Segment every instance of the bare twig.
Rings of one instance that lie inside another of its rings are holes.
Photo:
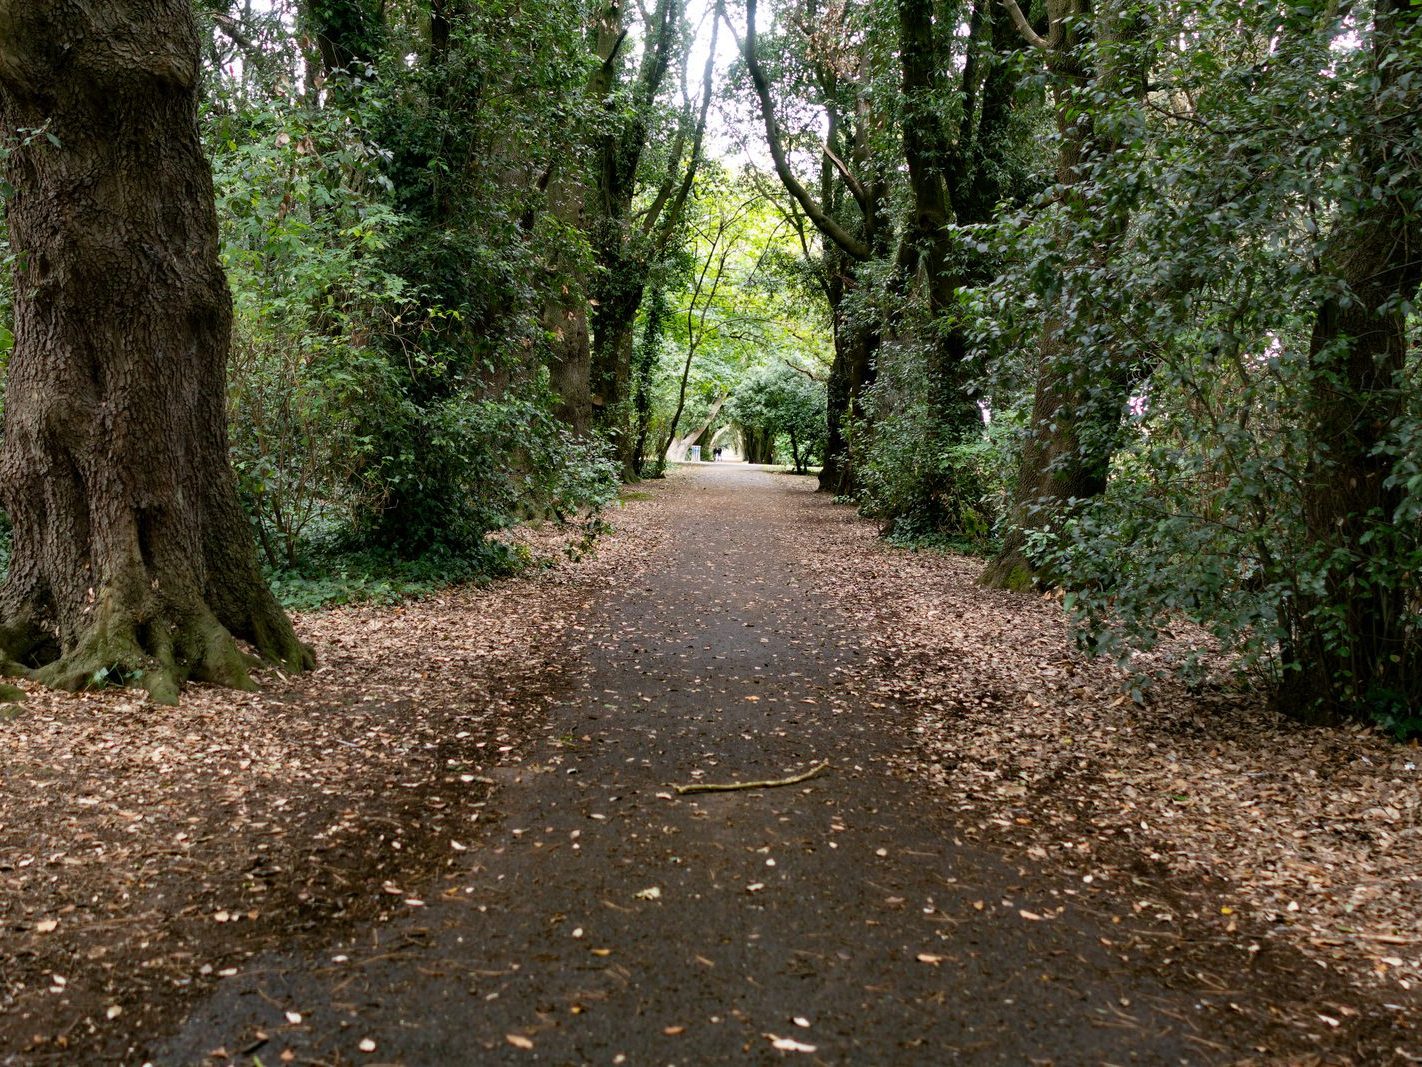
[[[783,779],[732,783],[694,783],[686,785],[673,785],[674,789],[678,795],[712,792],[723,792],[773,788],[798,784],[816,777],[828,770],[830,765],[829,761],[823,761],[807,771]]]

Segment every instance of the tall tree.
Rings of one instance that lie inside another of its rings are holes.
[[[651,138],[655,107],[679,40],[685,40],[683,22],[684,0],[660,0],[645,16],[643,51],[630,79],[622,85],[623,47],[628,35],[622,0],[610,0],[591,35],[603,72],[601,84],[608,122],[595,148],[595,176],[586,227],[598,268],[590,287],[592,344],[590,378],[593,425],[609,436],[625,476],[635,478],[634,437],[631,421],[632,360],[636,317],[645,293],[650,260],[633,213],[643,158]]]
[[[822,237],[824,289],[833,317],[835,352],[827,388],[827,442],[820,478],[820,489],[838,494],[850,493],[855,483],[848,441],[849,422],[863,414],[862,397],[874,379],[874,359],[881,340],[876,323],[852,312],[853,295],[860,286],[859,268],[885,252],[889,237],[884,217],[889,189],[881,161],[874,151],[873,134],[883,121],[868,93],[870,63],[847,20],[851,5],[838,5],[821,26],[817,5],[807,3],[798,31],[810,41],[812,76],[825,119],[826,135],[821,154],[818,197],[796,175],[759,48],[758,0],[747,0],[746,36],[739,42],[761,115],[774,168],[792,203],[791,213],[802,214]]]
[[[1134,366],[1108,346],[1083,347],[1068,337],[1071,290],[1057,277],[1058,291],[1040,326],[1033,403],[1019,461],[1014,496],[1002,548],[981,577],[989,587],[1021,589],[1053,579],[1027,555],[1029,533],[1056,531],[1078,503],[1096,498],[1106,490],[1108,471],[1132,385],[1138,379]],[[1094,203],[1084,191],[1091,169],[1105,164],[1118,143],[1120,119],[1104,122],[1110,112],[1134,108],[1145,95],[1146,71],[1142,62],[1143,19],[1128,0],[1049,0],[1047,32],[1038,34],[1014,0],[1002,0],[1024,40],[1040,53],[1053,86],[1056,107],[1057,155],[1053,205],[1063,216],[1059,226],[1089,231],[1091,267],[1101,264],[1125,231],[1127,219],[1121,204]],[[1057,241],[1064,259],[1070,257],[1068,234],[1060,232]]]
[[[1422,179],[1415,156],[1407,159],[1422,105],[1422,5],[1413,0],[1376,0],[1371,35],[1373,107],[1353,141],[1352,184],[1320,254],[1320,274],[1332,281],[1317,310],[1308,350],[1308,390],[1303,413],[1314,451],[1300,482],[1309,549],[1324,568],[1319,586],[1280,609],[1290,628],[1285,642],[1282,698],[1286,707],[1302,717],[1329,720],[1365,714],[1369,706],[1417,707],[1422,650],[1418,646],[1415,593],[1410,583],[1390,577],[1391,563],[1415,544],[1416,532],[1397,520],[1406,494],[1402,480],[1392,476],[1396,462],[1395,430],[1409,407],[1403,374],[1408,352],[1407,316],[1422,284]]]
[[[33,4],[25,0],[0,0],[0,130],[12,139],[21,131],[45,131],[21,141],[5,166],[14,194],[7,204],[11,239],[19,257],[15,278],[15,347],[10,361],[0,491],[15,533],[11,568],[0,593],[0,656],[7,672],[29,672],[46,684],[73,689],[106,682],[142,686],[156,701],[173,702],[186,678],[249,688],[251,659],[238,645],[239,638],[291,671],[313,662],[260,576],[250,524],[240,506],[228,457],[224,376],[232,317],[231,300],[217,254],[217,225],[210,171],[201,149],[197,125],[199,42],[189,0],[111,0],[102,4]]]

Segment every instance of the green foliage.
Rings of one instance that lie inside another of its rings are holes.
[[[881,377],[867,400],[868,418],[854,428],[854,440],[862,489],[857,501],[863,514],[881,521],[885,534],[898,543],[936,545],[972,553],[986,553],[997,547],[996,537],[1010,499],[1015,455],[1015,434],[1009,423],[1010,413],[979,432],[965,434],[944,427],[936,409],[923,399],[928,394],[921,379],[915,391],[912,382]],[[891,389],[906,387],[906,392],[891,396]]]
[[[1387,59],[1410,72],[1385,89],[1358,25],[1318,10],[1183,3],[1174,10],[1181,23],[1156,27],[1157,40],[1175,25],[1185,46],[1160,57],[1152,78],[1164,99],[1194,103],[1148,121],[1131,107],[1084,101],[1123,134],[1121,149],[1094,162],[1081,195],[1027,222],[1010,238],[1019,259],[1001,303],[1065,308],[1060,327],[1067,344],[1128,369],[1136,384],[1107,493],[1058,533],[1039,537],[1034,551],[1063,577],[1084,646],[1130,664],[1136,651],[1154,649],[1186,620],[1199,626],[1303,717],[1365,717],[1403,733],[1416,731],[1422,699],[1422,527],[1422,411],[1418,404],[1418,320],[1407,320],[1408,356],[1400,373],[1383,376],[1364,393],[1342,372],[1359,338],[1328,335],[1328,307],[1356,307],[1373,298],[1346,277],[1332,250],[1353,238],[1378,209],[1396,210],[1399,225],[1419,213],[1422,131],[1403,115],[1417,107],[1422,61],[1416,42]],[[1377,502],[1322,526],[1316,511],[1357,477],[1342,440],[1325,435],[1332,409],[1385,412],[1362,463],[1378,471]],[[1358,149],[1380,133],[1390,152],[1378,157]],[[1128,214],[1120,239],[1103,240],[1104,227]],[[1197,641],[1181,665],[1197,670],[1201,658]]]
[[[354,65],[338,94],[295,95],[290,69],[253,68],[239,81],[220,79],[208,120],[223,231],[223,252],[236,302],[230,398],[234,463],[268,563],[298,603],[426,587],[433,575],[466,576],[507,566],[488,534],[524,517],[574,517],[611,500],[615,483],[609,466],[553,418],[536,313],[547,287],[560,283],[543,265],[577,258],[577,239],[535,211],[540,194],[534,183],[509,186],[509,168],[550,150],[568,117],[568,96],[548,98],[547,88],[580,76],[586,61],[572,4],[479,8],[457,22],[445,54],[413,65],[395,59],[421,46],[399,19],[378,25],[365,5],[343,1],[310,9],[324,54],[334,48]],[[524,64],[506,64],[510,39],[540,42]]]
[[[727,406],[728,417],[745,433],[760,435],[774,444],[774,455],[789,457],[797,473],[806,473],[813,459],[822,456],[825,442],[825,418],[826,394],[823,384],[781,362],[760,369],[741,382]]]

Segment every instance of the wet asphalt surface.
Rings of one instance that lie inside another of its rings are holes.
[[[317,952],[259,956],[193,1011],[152,1062],[197,1063],[219,1047],[236,1063],[410,1064],[1031,1063],[1227,1063],[1248,1054],[1248,1037],[1221,1026],[1194,990],[1109,954],[1101,939],[1120,935],[1108,917],[1074,905],[1063,884],[1020,867],[1017,859],[963,845],[923,784],[894,775],[889,760],[909,745],[910,713],[858,697],[854,679],[867,653],[855,622],[809,592],[795,543],[814,534],[784,503],[788,478],[730,465],[703,468],[661,504],[675,549],[633,582],[590,602],[581,621],[585,642],[557,681],[566,695],[523,764],[503,772],[491,806],[498,817],[425,886],[391,887],[397,918],[354,931]],[[782,778],[824,760],[830,771],[795,787],[676,797],[669,784]]]

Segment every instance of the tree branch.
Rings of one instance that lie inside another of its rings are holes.
[[[823,152],[844,180],[851,193],[862,209],[867,210],[867,194],[863,186],[852,173],[844,162],[833,150],[827,141],[823,146]]]
[[[768,145],[776,171],[787,191],[800,205],[816,228],[856,260],[866,261],[872,257],[872,250],[867,244],[839,224],[814,198],[793,173],[788,163],[778,122],[776,118],[768,80],[760,63],[756,49],[756,27],[757,0],[747,0],[747,32],[743,42],[727,18],[727,26],[735,37],[745,59],[761,108],[766,130]]]
[[[210,15],[218,29],[245,53],[250,56],[259,57],[263,55],[261,48],[258,42],[246,32],[240,21],[228,13],[215,12]]]
[[[1066,0],[1064,7],[1063,0],[1047,0],[1049,23],[1049,30],[1047,38],[1037,34],[1016,0],[1001,0],[1001,4],[1007,11],[1019,34],[1032,46],[1044,51],[1055,51],[1062,44],[1065,34],[1064,19],[1069,15],[1077,13],[1079,0]]]

